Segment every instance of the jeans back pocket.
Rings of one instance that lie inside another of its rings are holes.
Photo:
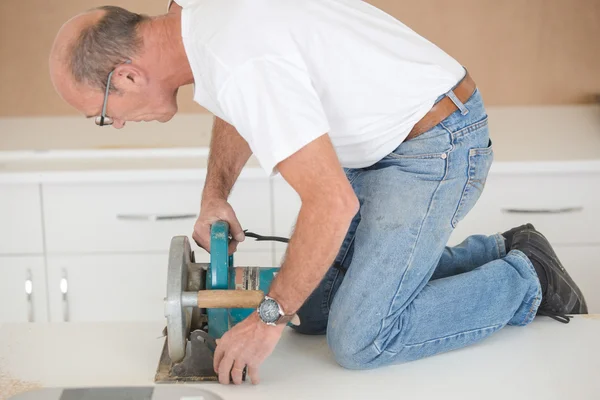
[[[494,158],[492,144],[490,140],[487,148],[474,148],[469,150],[468,173],[468,179],[460,198],[458,206],[452,218],[452,225],[455,229],[457,224],[470,212],[480,198],[486,183],[488,174]]]

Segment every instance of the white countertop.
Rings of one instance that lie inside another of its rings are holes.
[[[153,123],[130,124],[125,129],[99,128],[83,117],[0,118],[0,183],[96,181],[184,180],[201,179],[205,175],[212,120],[212,116],[207,114],[177,115],[173,120],[165,124]],[[490,173],[532,172],[537,173],[571,170],[582,171],[600,171],[600,105],[576,105],[570,106],[518,107],[489,107],[490,134],[494,145],[495,160]],[[242,177],[267,177],[253,156],[243,172]]]
[[[273,354],[260,369],[262,382],[258,385],[225,386],[214,383],[200,383],[202,388],[213,392],[228,400],[281,399],[289,400],[331,398],[348,400],[357,399],[448,399],[507,400],[530,399],[559,400],[571,399],[584,400],[600,399],[600,315],[575,317],[568,326],[546,318],[538,318],[529,327],[507,327],[476,345],[414,362],[366,371],[352,371],[341,368],[334,362],[323,337],[300,336],[288,330]],[[145,386],[152,385],[163,342],[160,337],[163,325],[159,323],[65,323],[59,324],[0,324],[0,400],[4,400],[11,390],[12,394],[42,387],[74,387]]]

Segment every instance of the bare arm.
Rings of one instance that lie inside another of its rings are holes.
[[[237,243],[244,240],[243,230],[232,208],[227,201],[234,184],[252,153],[247,143],[240,135],[234,127],[216,116],[213,127],[206,180],[202,196],[200,215],[194,227],[193,238],[199,246],[210,252],[210,227],[215,221],[223,220],[229,223],[231,233],[235,240],[230,243],[230,253],[235,250]]]
[[[227,199],[236,180],[252,153],[247,143],[241,136],[234,127],[216,116],[213,126],[206,181],[203,193],[203,199],[218,198]]]
[[[352,220],[359,208],[358,200],[340,165],[328,135],[323,135],[278,165],[279,171],[286,180],[299,194],[302,204],[295,229],[290,241],[284,262],[279,272],[271,285],[269,294],[280,303],[286,314],[294,314],[319,283],[334,260]]]

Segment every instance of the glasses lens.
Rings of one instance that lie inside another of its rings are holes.
[[[113,124],[113,121],[111,117],[106,116],[103,118],[100,116],[99,116],[95,118],[95,121],[96,125],[100,126],[111,125]]]

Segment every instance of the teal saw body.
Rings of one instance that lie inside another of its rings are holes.
[[[243,267],[234,268],[233,255],[228,255],[229,233],[228,223],[220,221],[212,225],[211,230],[210,265],[207,272],[206,290],[220,289],[233,290],[261,290],[266,294],[279,268]],[[219,338],[233,326],[248,317],[255,309],[207,309],[208,321],[208,334],[215,338]]]
[[[228,254],[229,238],[229,225],[221,221],[211,225],[210,263],[196,263],[187,236],[176,236],[172,238],[169,253],[167,281],[167,295],[165,299],[165,316],[167,320],[166,339],[155,378],[155,382],[199,381],[216,380],[217,376],[212,366],[216,340],[220,338],[230,329],[254,312],[268,290],[279,268],[267,268],[256,266],[234,267],[233,257]],[[249,232],[248,236],[263,240],[272,240],[281,238],[265,237]]]

